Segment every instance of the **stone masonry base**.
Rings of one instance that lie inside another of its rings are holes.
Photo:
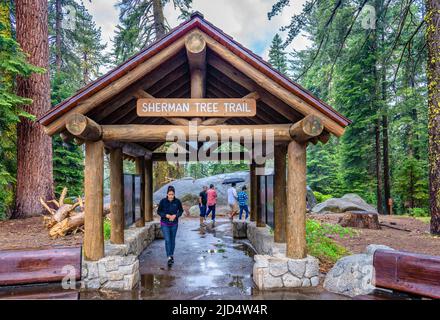
[[[112,244],[107,240],[105,244],[105,257],[97,261],[89,261],[83,260],[82,265],[82,274],[83,288],[88,289],[131,290],[138,285],[140,279],[139,268],[139,261],[138,257],[146,247],[157,238],[162,238],[162,235],[159,222],[147,222],[143,228],[137,228],[133,226],[125,230],[124,240],[124,244],[118,245]]]
[[[251,222],[233,221],[233,234],[235,238],[246,238],[250,241],[257,253],[254,257],[255,263],[253,269],[253,279],[255,283],[260,290],[280,288],[292,288],[316,286],[319,284],[319,260],[312,256],[308,256],[303,259],[293,259],[286,257],[286,244],[280,243],[275,243],[269,227],[256,227],[255,222]]]

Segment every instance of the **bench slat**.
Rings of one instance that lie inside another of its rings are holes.
[[[440,257],[388,250],[376,250],[374,257],[374,277],[373,283],[376,287],[390,289],[431,298],[440,299]]]
[[[74,271],[76,280],[81,280],[81,247],[64,247],[62,248],[55,248],[35,250],[14,250],[0,251],[0,285],[14,285],[59,282],[67,275]],[[72,266],[67,268],[63,269],[66,266]]]

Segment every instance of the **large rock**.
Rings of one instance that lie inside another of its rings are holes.
[[[349,211],[364,211],[377,213],[376,208],[370,205],[359,196],[355,194],[347,194],[340,198],[332,198],[325,201],[319,204],[312,208],[312,213],[324,213],[328,212],[339,213],[343,213]]]
[[[173,185],[176,190],[176,196],[180,199],[193,199],[193,203],[191,205],[197,205],[197,197],[202,190],[203,186],[209,186],[211,183],[215,185],[218,196],[218,206],[227,206],[227,190],[231,185],[223,185],[222,182],[228,178],[241,178],[245,180],[245,182],[236,185],[238,191],[243,185],[247,185],[249,193],[249,171],[240,171],[238,172],[216,175],[199,179],[190,178],[184,178],[173,181],[163,186],[154,193],[153,198],[154,203],[158,204],[161,199],[165,197],[168,186]],[[185,201],[189,203],[189,201]]]
[[[363,254],[357,254],[344,257],[337,261],[331,270],[327,274],[324,283],[324,288],[328,291],[353,297],[354,296],[368,294],[374,290],[375,288],[372,283],[373,271],[373,260],[374,252],[379,249],[392,250],[392,248],[381,245],[369,245]]]

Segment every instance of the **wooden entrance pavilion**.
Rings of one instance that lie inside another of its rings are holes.
[[[191,18],[154,43],[125,62],[79,91],[75,95],[56,106],[38,120],[48,135],[60,134],[63,140],[85,144],[85,218],[84,255],[87,260],[98,260],[104,256],[103,216],[103,191],[104,151],[110,152],[111,209],[112,223],[111,242],[124,243],[123,157],[135,158],[137,170],[142,177],[142,219],[137,222],[138,227],[153,219],[152,182],[153,161],[164,160],[164,155],[153,152],[167,141],[167,133],[173,130],[183,130],[187,135],[189,120],[198,122],[197,130],[210,129],[218,133],[223,129],[247,129],[252,132],[262,129],[273,129],[275,142],[275,173],[274,182],[275,242],[287,242],[287,256],[291,258],[304,258],[306,254],[305,229],[306,199],[306,148],[308,143],[327,142],[331,134],[340,137],[350,121],[310,93],[275,70],[260,58],[204,19],[200,13],[194,13]],[[256,115],[249,117],[211,117],[207,115],[193,118],[166,115],[153,117],[142,117],[137,114],[137,100],[143,98],[207,98],[243,98],[256,100]],[[256,161],[252,160],[250,164],[251,186],[251,220],[256,221],[258,226],[265,225],[258,213],[258,189],[256,175]]]

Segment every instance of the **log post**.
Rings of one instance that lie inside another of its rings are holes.
[[[144,210],[145,221],[148,222],[153,221],[153,160],[151,159],[145,159],[145,207],[144,205],[145,212]]]
[[[257,196],[258,190],[257,181],[256,170],[256,166],[255,161],[252,160],[250,163],[250,199],[251,203],[250,214],[250,221],[256,221],[257,213],[258,207],[257,209],[258,194]]]
[[[289,143],[288,148],[287,190],[287,200],[286,227],[287,257],[295,259],[301,259],[306,257],[306,232],[305,234],[306,223],[306,143],[299,143],[294,140]]]
[[[97,141],[101,139],[102,131],[101,126],[94,121],[87,117],[82,114],[74,113],[69,116],[66,121],[66,127],[69,132],[76,137],[88,141]]]
[[[137,157],[135,162],[136,168],[136,174],[141,176],[140,177],[141,184],[140,199],[140,203],[141,215],[140,219],[136,221],[136,227],[144,227],[145,225],[145,163],[144,158],[140,157]]]
[[[96,261],[104,257],[104,244],[103,221],[103,185],[104,163],[104,145],[102,141],[93,142],[87,141],[85,148],[85,172],[84,176],[85,198],[85,210],[84,233],[84,256],[86,260]]]
[[[259,227],[265,227],[266,225],[263,218],[263,209],[261,199],[261,185],[260,180],[261,176],[257,175],[256,176],[256,189],[257,201],[256,205],[257,209],[256,216],[256,226]],[[255,169],[260,168],[264,168],[266,164],[258,164]]]
[[[274,151],[275,151],[274,168],[274,221],[275,225],[274,232],[274,241],[278,243],[286,243],[286,175],[286,163],[287,145],[276,145]]]
[[[110,239],[111,243],[116,244],[124,244],[124,229],[125,225],[124,208],[124,192],[123,169],[122,148],[115,148],[110,151],[110,183],[111,209],[110,207],[111,215],[111,235]]]

